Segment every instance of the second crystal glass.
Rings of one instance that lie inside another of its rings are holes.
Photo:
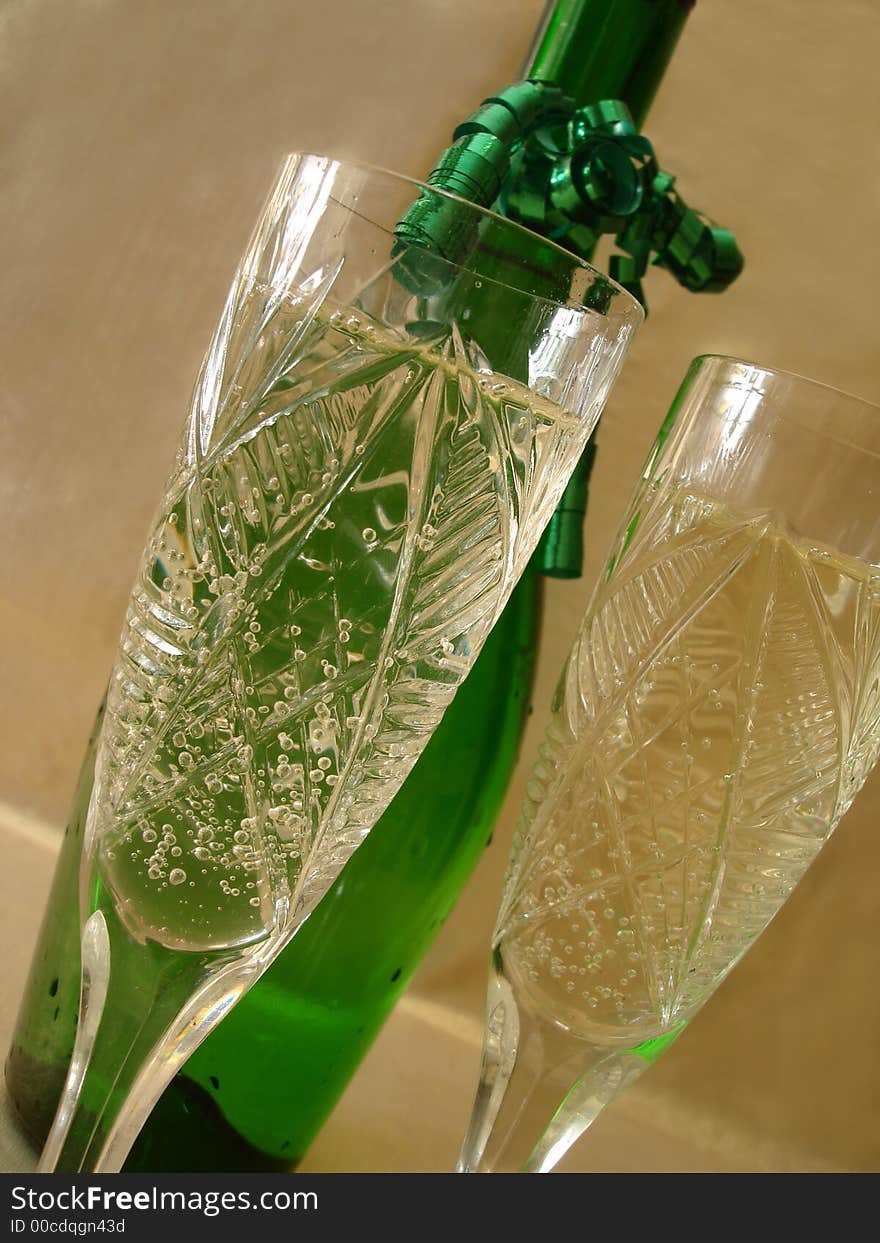
[[[402,178],[316,156],[295,156],[286,162],[243,262],[203,368],[177,459],[136,579],[108,694],[82,851],[82,1002],[73,1061],[41,1168],[117,1170],[147,1113],[185,1058],[293,935],[395,794],[472,663],[521,572],[591,432],[642,312],[634,299],[567,253],[484,211]],[[419,221],[444,225],[431,251],[395,227],[416,201]],[[480,255],[486,224],[492,227],[492,252]]]
[[[853,800],[880,753],[880,511],[880,410],[823,385],[732,359],[706,357],[695,362],[663,426],[561,678],[544,744],[529,783],[494,936],[481,1083],[459,1167],[467,1171],[548,1172],[607,1104],[673,1040],[779,910]]]

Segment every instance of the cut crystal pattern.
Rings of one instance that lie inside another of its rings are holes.
[[[134,935],[190,950],[246,944],[311,909],[397,791],[471,664],[548,519],[592,425],[492,372],[481,352],[454,324],[393,328],[360,306],[339,307],[328,296],[337,268],[321,269],[280,298],[272,281],[254,279],[246,262],[203,369],[186,435],[134,588],[110,689],[88,830],[121,916]],[[363,301],[397,323],[387,309],[403,295],[388,271],[370,286]]]
[[[696,497],[661,493],[646,499],[609,580],[596,593],[565,671],[547,736],[530,782],[496,934],[506,968],[537,1000],[543,1012],[583,1033],[633,1041],[659,1033],[692,1014],[774,916],[847,808],[877,758],[880,736],[878,692],[880,588],[873,569],[791,538],[766,516],[739,519]]]

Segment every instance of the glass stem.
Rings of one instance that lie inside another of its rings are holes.
[[[189,1056],[261,973],[267,959],[264,942],[243,952],[185,953],[135,941],[116,917],[108,900],[91,914],[83,927],[80,1008],[73,1056],[53,1123],[37,1171],[118,1173],[136,1137],[164,1089]]]
[[[480,1080],[470,1122],[456,1170],[462,1173],[524,1172],[539,1173],[551,1171],[610,1101],[646,1069],[648,1062],[628,1049],[594,1045],[541,1018],[517,1002],[510,983],[495,966],[490,981]]]

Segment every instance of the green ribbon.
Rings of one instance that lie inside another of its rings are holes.
[[[453,144],[444,151],[427,181],[487,209],[494,206],[505,215],[587,259],[602,235],[612,234],[619,252],[611,258],[611,275],[645,305],[641,281],[649,264],[666,269],[683,287],[695,292],[719,292],[740,274],[744,263],[732,233],[688,206],[675,187],[675,178],[659,167],[651,141],[639,133],[624,102],[607,99],[577,110],[556,84],[530,79],[513,84],[489,98],[453,132]],[[397,227],[398,238],[428,246],[453,261],[464,237],[454,210],[431,198],[418,200]]]
[[[733,234],[687,204],[676,188],[675,177],[660,168],[651,142],[640,134],[624,102],[606,99],[579,109],[553,82],[529,79],[511,85],[489,98],[454,130],[452,145],[443,152],[428,182],[478,205],[495,210],[585,259],[590,258],[601,235],[613,235],[616,251],[609,260],[609,275],[646,306],[642,281],[649,265],[663,268],[683,287],[693,292],[721,292],[742,272],[744,261]],[[580,573],[582,524],[593,451],[589,447],[546,531],[535,558],[544,573],[568,578]],[[475,218],[464,222],[454,203],[425,194],[412,205],[395,231],[401,244],[415,243],[453,262],[472,248],[478,225]],[[593,283],[588,294],[590,308],[605,313],[615,287]]]

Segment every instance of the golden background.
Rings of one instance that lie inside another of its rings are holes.
[[[232,273],[281,156],[290,149],[320,150],[424,176],[458,121],[488,93],[514,78],[543,8],[542,0],[346,0],[6,0],[0,8],[0,508],[4,569],[0,605],[0,818],[10,826],[5,838],[8,960],[0,973],[0,1007],[8,1026],[47,886],[49,836],[64,820],[90,723],[111,663],[133,571],[197,372]],[[657,271],[646,282],[651,314],[604,416],[587,529],[589,553],[585,580],[549,584],[535,700],[521,765],[492,847],[417,979],[408,1014],[430,1014],[463,1045],[423,1045],[426,1068],[393,1023],[312,1154],[311,1168],[450,1168],[477,1070],[468,1035],[480,1021],[486,946],[527,761],[534,755],[555,679],[596,572],[651,438],[692,355],[714,350],[801,372],[880,402],[877,299],[880,292],[880,186],[876,126],[880,110],[880,4],[875,0],[698,0],[646,125],[664,167],[676,173],[686,199],[734,229],[748,263],[742,279],[723,297],[693,297]],[[874,778],[778,920],[669,1053],[591,1132],[565,1168],[880,1169],[880,833],[880,781]],[[415,1138],[395,1149],[394,1086],[389,1080],[394,1038],[413,1064],[400,1081]]]

